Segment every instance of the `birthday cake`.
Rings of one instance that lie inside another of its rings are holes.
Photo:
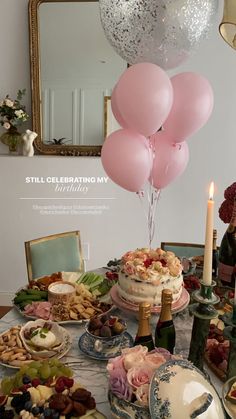
[[[121,259],[121,264],[118,281],[117,290],[120,297],[121,298],[131,303],[138,304],[143,301],[147,302],[153,305],[160,305],[162,290],[166,288],[170,289],[173,294],[173,302],[176,302],[180,298],[182,291],[183,278],[182,273],[182,266],[180,261],[173,252],[165,251],[159,248],[155,250],[144,248],[127,252]]]

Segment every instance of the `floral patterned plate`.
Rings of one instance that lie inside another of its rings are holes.
[[[224,419],[225,417],[220,399],[212,385],[208,382],[203,373],[199,370],[190,362],[186,360],[170,360],[158,368],[154,373],[150,387],[149,404],[151,418],[156,418],[194,419],[200,416],[203,419]]]
[[[117,356],[120,355],[122,349],[126,348],[127,347],[132,347],[134,342],[132,337],[128,332],[124,332],[123,337],[119,346],[112,346],[111,349],[106,349],[108,350],[99,352],[95,350],[94,345],[94,340],[89,334],[85,332],[80,338],[78,343],[80,351],[91,358],[98,360],[105,361],[109,359]]]

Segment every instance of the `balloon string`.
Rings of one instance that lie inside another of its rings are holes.
[[[155,226],[154,219],[156,207],[156,203],[158,195],[156,195],[156,191],[157,191],[153,184],[154,182],[153,177],[151,172],[148,195],[148,232],[149,248],[151,248],[151,246],[155,231]],[[152,141],[150,136],[149,139],[149,146],[152,153],[152,157],[153,163],[154,165],[155,157],[155,143],[154,145]]]
[[[147,212],[144,205],[144,191],[141,191],[137,192],[139,199],[144,211],[145,217],[147,221],[148,233],[148,244],[150,249],[151,247],[155,232],[155,222],[154,220],[156,212],[157,204],[160,198],[161,190],[154,187],[153,182],[153,176],[151,175],[150,174],[149,185],[147,189],[147,194],[148,208]],[[155,155],[155,148],[150,138],[149,139],[149,146],[152,153],[152,158],[154,163]]]
[[[137,194],[139,198],[140,204],[141,202],[142,209],[143,209],[146,220],[148,220],[148,216],[147,212],[145,208],[143,199],[145,195],[144,192],[145,191],[140,191],[138,192],[137,193]]]
[[[161,190],[155,189],[157,188],[152,188],[151,197],[151,202],[149,208],[148,228],[149,238],[149,248],[151,248],[152,243],[154,236],[156,228],[155,221],[154,222],[157,206],[157,204],[160,198]]]

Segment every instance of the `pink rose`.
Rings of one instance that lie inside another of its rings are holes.
[[[127,252],[122,258],[122,260],[124,263],[128,261],[132,261],[134,257],[132,252],[130,251],[131,252]]]
[[[123,372],[126,377],[126,372],[124,368],[123,360],[123,356],[118,356],[114,358],[113,358],[108,361],[107,368],[107,370],[111,376],[117,369],[121,371],[120,372],[121,374],[123,370]]]
[[[165,361],[167,361],[171,359],[171,354],[167,349],[161,348],[158,347],[151,351],[147,353],[147,356],[154,354],[157,354],[155,353],[162,355],[165,359]]]
[[[129,348],[124,348],[122,351],[122,355],[127,355],[129,353],[134,353],[138,354],[136,353],[143,354],[145,356],[147,354],[148,350],[149,349],[145,346],[140,345],[136,345],[136,346]]]
[[[137,400],[138,404],[142,406],[148,406],[149,404],[149,384],[144,384],[137,388],[137,389],[135,393]]]
[[[164,356],[159,353],[156,352],[151,354],[150,353],[146,355],[146,356],[145,360],[147,364],[150,368],[155,369],[159,368],[159,366],[166,362],[166,360]]]
[[[4,122],[3,127],[8,130],[8,128],[9,130],[11,126],[9,122]]]
[[[132,368],[143,363],[145,359],[146,354],[148,350],[147,347],[145,347],[141,345],[138,345],[132,348],[126,348],[122,351],[123,359],[123,363],[124,367],[127,371]]]
[[[137,258],[141,260],[141,261],[145,261],[148,257],[145,253],[143,253],[140,251],[139,251],[135,253],[135,258]]]
[[[130,275],[134,274],[135,270],[134,267],[129,264],[126,264],[125,269],[126,273],[129,275]]]
[[[112,375],[110,377],[109,382],[109,386],[113,394],[114,394],[119,398],[129,401],[131,400],[133,392],[132,387],[128,384],[127,379],[123,374],[123,372],[120,376],[118,368],[116,369]]]
[[[128,370],[127,375],[127,380],[130,386],[131,386],[136,389],[144,384],[146,384],[150,383],[151,378],[153,374],[153,370],[146,365],[140,365],[142,366],[134,367]]]

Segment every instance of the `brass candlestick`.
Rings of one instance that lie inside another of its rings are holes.
[[[230,341],[230,348],[228,362],[227,377],[228,379],[232,377],[236,376],[236,305],[234,301],[233,306],[233,312],[231,313],[227,313],[219,317],[224,323],[226,326],[223,332],[224,336]]]
[[[207,285],[201,281],[200,282],[201,286],[200,290],[195,291],[192,295],[194,300],[197,302],[189,307],[190,313],[194,315],[194,319],[191,339],[189,355],[188,359],[198,368],[203,371],[203,361],[210,324],[211,319],[216,318],[218,314],[217,310],[212,306],[219,302],[220,298],[213,293],[213,289],[217,283],[213,281],[210,285]]]

